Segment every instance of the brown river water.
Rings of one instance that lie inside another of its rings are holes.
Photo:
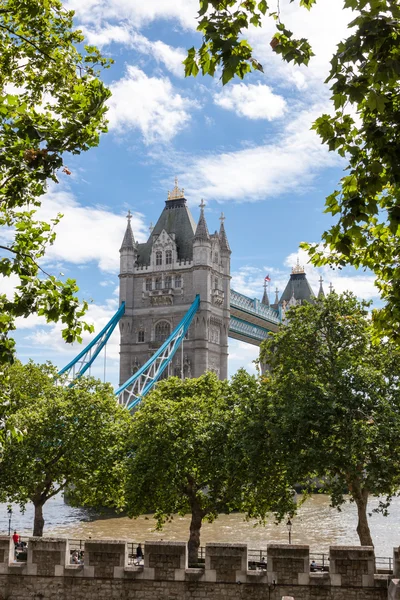
[[[177,516],[159,532],[154,530],[155,522],[151,515],[132,520],[127,517],[113,514],[102,515],[91,510],[73,508],[65,504],[62,497],[58,496],[48,501],[44,507],[45,528],[44,535],[66,537],[74,539],[96,539],[107,538],[139,542],[155,540],[187,541],[190,516],[181,517]],[[356,531],[356,508],[354,504],[346,503],[341,512],[329,507],[329,497],[322,495],[314,495],[301,507],[298,514],[292,521],[292,543],[309,544],[311,552],[327,552],[330,544],[359,545]],[[269,542],[288,542],[288,533],[285,523],[276,526],[272,520],[265,526],[256,526],[254,521],[246,521],[243,515],[237,513],[229,515],[222,515],[212,524],[204,523],[201,533],[201,545],[210,542],[246,542],[249,549],[264,549]],[[369,520],[377,556],[392,556],[394,546],[400,546],[400,498],[394,498],[388,517],[373,513]],[[31,535],[33,519],[32,506],[28,505],[24,514],[21,514],[17,506],[13,505],[13,510],[11,526],[22,535]],[[0,534],[8,533],[7,504],[0,504]],[[373,498],[370,502],[370,510],[377,506],[377,500]]]

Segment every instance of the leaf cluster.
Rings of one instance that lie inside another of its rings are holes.
[[[4,232],[3,238],[8,242],[0,247],[0,276],[8,277],[15,275],[20,282],[12,299],[0,294],[0,362],[12,361],[15,345],[9,334],[15,326],[14,318],[34,313],[42,315],[49,321],[61,320],[64,324],[63,336],[66,341],[78,340],[83,328],[91,329],[80,320],[88,306],[79,303],[76,295],[77,289],[74,281],[63,281],[44,272],[39,265],[47,247],[54,242],[54,227],[61,215],[49,223],[34,220],[34,213],[41,203],[50,181],[57,183],[59,170],[70,173],[64,162],[66,154],[76,155],[98,144],[101,133],[106,131],[106,101],[111,94],[98,77],[100,69],[109,67],[111,61],[102,57],[94,46],[85,46],[83,51],[77,50],[84,40],[82,33],[73,28],[73,12],[65,9],[60,0],[4,0],[0,9],[0,226]]]
[[[382,310],[375,311],[373,316],[378,335],[388,335],[399,341],[400,321],[400,270],[398,258],[400,250],[400,139],[399,135],[400,95],[400,8],[398,2],[381,0],[348,0],[345,5],[357,11],[357,17],[348,25],[353,34],[339,44],[331,62],[331,71],[327,81],[331,84],[332,100],[335,110],[333,115],[323,115],[314,123],[314,128],[331,151],[336,151],[348,161],[347,172],[340,182],[340,186],[326,200],[326,212],[337,218],[335,224],[322,235],[323,247],[303,244],[309,251],[313,264],[318,266],[328,264],[341,268],[346,265],[371,269],[376,277],[376,284],[386,304]]]
[[[263,72],[263,66],[253,55],[253,49],[243,35],[250,26],[261,27],[266,14],[275,21],[277,31],[272,41],[271,45],[276,53],[280,54],[285,61],[300,64],[307,64],[313,54],[310,45],[305,38],[297,40],[293,38],[293,33],[286,28],[280,21],[278,13],[271,11],[268,3],[264,0],[244,0],[240,2],[233,0],[200,0],[200,9],[198,15],[199,23],[197,29],[202,33],[203,42],[199,49],[193,47],[188,51],[188,55],[184,62],[186,76],[196,76],[201,69],[202,75],[214,76],[216,72],[221,72],[221,79],[223,86],[236,76],[242,79],[250,72],[255,70]],[[301,0],[299,4],[309,9],[316,0]]]
[[[117,404],[111,386],[90,378],[82,378],[72,387],[64,387],[55,381],[56,369],[51,364],[37,365],[31,362],[24,366],[16,360],[13,365],[7,368],[10,405],[8,410],[10,423],[22,431],[23,435],[19,442],[5,442],[3,460],[0,464],[0,496],[3,501],[16,502],[23,506],[29,501],[42,506],[51,497],[68,487],[70,502],[81,505],[96,506],[112,506],[120,509],[123,504],[123,477],[126,446],[131,420],[129,413]]]
[[[228,513],[234,510],[242,510],[253,516],[261,511],[264,516],[275,509],[285,511],[283,485],[279,489],[274,487],[272,476],[268,487],[254,486],[249,477],[253,443],[246,431],[251,431],[247,424],[256,420],[255,399],[259,385],[257,379],[240,370],[231,382],[219,381],[214,374],[208,373],[197,379],[180,380],[174,377],[159,383],[156,389],[142,401],[141,408],[134,414],[126,496],[128,514],[135,516],[153,511],[159,528],[176,513],[189,514],[194,503],[200,507],[202,518],[212,521],[220,513]],[[254,504],[259,500],[259,511]]]
[[[263,383],[270,444],[277,449],[292,481],[303,485],[310,490],[317,481],[323,484],[323,491],[331,495],[333,506],[340,506],[344,501],[343,492],[349,489],[353,499],[360,493],[391,497],[400,490],[400,467],[397,457],[400,447],[400,352],[397,345],[387,339],[378,346],[372,344],[371,323],[366,302],[360,302],[351,294],[338,295],[332,293],[325,299],[291,309],[288,323],[262,345],[260,359],[270,367]]]

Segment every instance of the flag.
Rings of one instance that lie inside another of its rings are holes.
[[[270,275],[269,277],[269,273],[265,278],[266,283],[267,282],[270,282],[271,280]]]

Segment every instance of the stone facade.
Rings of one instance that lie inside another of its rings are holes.
[[[199,222],[196,228],[182,191],[176,185],[147,241],[143,245],[135,242],[128,214],[128,225],[120,251],[120,302],[125,302],[125,313],[120,322],[120,385],[124,382],[150,358],[175,328],[189,309],[197,293],[200,297],[200,306],[181,347],[176,353],[164,376],[197,377],[207,371],[213,371],[222,379],[227,378],[228,342],[230,311],[230,251],[222,219],[219,232],[209,235],[205,220],[203,202]]]
[[[14,563],[12,538],[2,537],[0,541],[0,600],[24,600],[28,598],[45,600],[56,597],[60,600],[107,600],[111,599],[138,600],[228,600],[281,600],[285,598],[292,600],[400,600],[400,582],[388,575],[373,575],[373,548],[330,546],[330,573],[309,573],[310,558],[308,546],[267,544],[267,571],[248,571],[247,545],[243,544],[206,544],[205,568],[188,569],[187,548],[184,542],[146,542],[144,548],[144,566],[128,565],[127,542],[113,540],[85,541],[85,565],[70,564],[70,552],[67,539],[30,538],[26,563]]]

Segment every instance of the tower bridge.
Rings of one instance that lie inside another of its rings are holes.
[[[120,308],[108,324],[84,350],[59,373],[68,372],[71,380],[84,374],[106,343],[118,322],[120,330],[120,385],[116,392],[122,404],[132,410],[158,379],[173,375],[183,378],[197,377],[208,371],[214,371],[221,380],[228,377],[228,337],[259,346],[271,332],[276,332],[284,317],[285,310],[294,304],[312,300],[314,296],[303,269],[297,264],[280,299],[276,290],[275,302],[270,304],[265,281],[263,299],[250,298],[230,288],[230,263],[231,251],[224,224],[225,218],[221,213],[219,230],[210,234],[204,213],[205,203],[201,200],[199,220],[196,224],[188,207],[184,192],[175,179],[175,187],[168,194],[165,205],[155,226],[151,227],[148,240],[143,243],[136,243],[131,225],[131,212],[127,216],[127,226],[120,250]],[[319,294],[323,294],[322,281]]]

